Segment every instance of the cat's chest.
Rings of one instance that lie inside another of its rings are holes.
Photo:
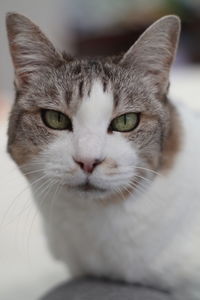
[[[104,207],[99,207],[95,205],[87,209],[79,209],[68,203],[57,213],[59,217],[58,226],[53,226],[54,236],[59,234],[61,238],[59,240],[64,242],[60,246],[62,250],[63,259],[68,263],[69,259],[74,264],[78,263],[80,268],[85,272],[134,281],[142,281],[146,278],[153,280],[154,272],[154,267],[158,264],[163,252],[165,252],[172,238],[176,236],[173,225],[170,227],[167,219],[161,217],[161,211],[165,206],[160,207],[154,206],[150,201],[143,208],[138,205],[137,210],[130,199],[129,203],[123,203],[116,205]]]
[[[159,249],[154,247],[152,238],[159,239],[158,235],[150,238],[147,232],[145,224],[140,223],[132,216],[123,209],[121,211],[114,209],[99,211],[94,210],[85,212],[75,211],[68,209],[65,219],[60,225],[60,233],[65,240],[66,257],[68,253],[69,253],[69,258],[75,262],[79,260],[79,266],[86,272],[101,275],[105,275],[113,277],[125,278],[128,280],[133,280],[137,281],[147,275],[150,270],[150,262],[157,257],[156,253]],[[68,256],[65,260],[68,261]]]

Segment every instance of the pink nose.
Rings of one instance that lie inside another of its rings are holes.
[[[81,169],[85,171],[87,173],[92,173],[96,166],[102,163],[103,160],[95,159],[91,160],[93,159],[89,160],[80,160],[82,161],[75,159],[73,160],[79,165]]]

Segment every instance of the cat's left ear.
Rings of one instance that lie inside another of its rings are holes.
[[[121,59],[120,64],[125,67],[130,69],[132,72],[136,72],[138,75],[143,77],[156,92],[157,94],[162,95],[167,93],[168,85],[169,72],[172,64],[175,57],[180,33],[180,19],[176,16],[170,15],[160,19],[148,28],[139,38],[135,43],[125,54]]]
[[[25,84],[30,80],[32,75],[42,68],[50,66],[55,66],[59,64],[62,60],[62,55],[57,51],[55,49],[53,45],[46,37],[41,31],[37,25],[24,16],[16,13],[8,13],[7,16],[6,21],[9,44],[16,75],[15,82],[18,89]]]

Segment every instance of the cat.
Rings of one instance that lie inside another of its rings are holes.
[[[134,283],[139,283],[164,289],[172,294],[173,299],[192,300],[200,299],[200,187],[199,183],[200,159],[200,145],[199,141],[200,121],[189,109],[168,99],[169,75],[176,53],[180,32],[180,18],[172,15],[161,18],[147,29],[124,55],[104,58],[76,58],[56,50],[52,44],[34,23],[22,15],[12,13],[7,16],[7,27],[9,44],[15,71],[16,98],[10,116],[8,132],[8,151],[28,180],[36,203],[41,214],[49,246],[53,255],[68,266],[73,276],[88,274]]]

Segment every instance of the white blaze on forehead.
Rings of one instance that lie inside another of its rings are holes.
[[[97,124],[104,122],[106,125],[112,114],[113,106],[113,96],[111,92],[112,91],[104,92],[102,82],[100,81],[95,81],[92,86],[91,90],[90,95],[84,98],[83,99],[79,109],[76,115],[76,118],[80,125],[84,125],[88,126],[89,124],[94,125],[99,125]]]
[[[97,158],[102,155],[102,151],[107,133],[107,129],[111,120],[113,108],[113,95],[110,89],[108,87],[107,91],[104,91],[102,81],[94,81],[91,90],[90,95],[82,99],[82,102],[73,120],[74,131],[75,145],[76,151],[78,155],[85,158],[89,156]]]

